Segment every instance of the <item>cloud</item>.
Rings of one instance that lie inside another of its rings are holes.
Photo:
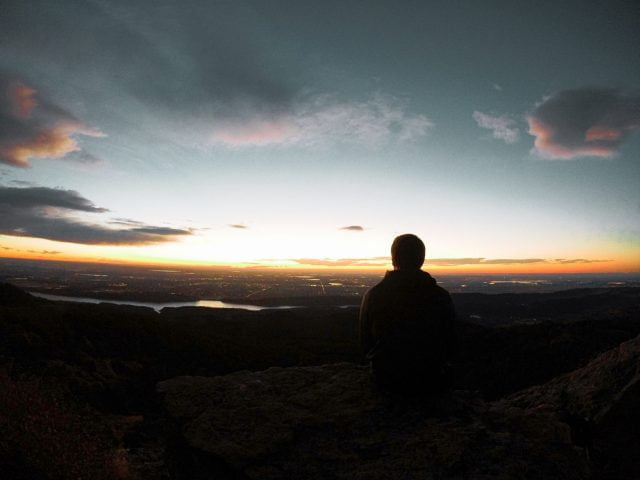
[[[449,267],[453,267],[475,265],[505,265],[548,264],[579,264],[609,262],[611,260],[564,259],[516,258],[489,259],[482,257],[468,257],[464,258],[441,258],[425,259],[425,266]],[[314,266],[339,267],[388,267],[391,263],[391,257],[367,257],[365,258],[320,259],[306,258],[292,259],[290,260],[300,264]]]
[[[14,236],[42,238],[55,241],[94,245],[145,245],[172,241],[179,237],[193,234],[190,230],[179,229],[161,226],[155,226],[133,221],[124,228],[117,229],[83,221],[77,217],[77,213],[105,213],[107,209],[98,207],[75,191],[40,187],[23,188],[0,186],[0,234]]]
[[[37,183],[31,181],[17,180],[12,180],[8,183],[22,187],[33,187],[37,186]]]
[[[228,225],[230,228],[237,229],[248,229],[249,227],[245,225],[241,224],[230,224]]]
[[[0,51],[8,66],[38,78],[44,76],[68,96],[84,96],[84,106],[115,134],[133,135],[126,128],[132,124],[141,126],[135,133],[188,146],[209,144],[232,147],[345,145],[350,144],[376,146],[388,143],[409,141],[422,137],[434,125],[425,115],[410,113],[406,105],[391,96],[376,95],[356,101],[339,100],[332,96],[309,93],[314,83],[315,71],[302,71],[294,49],[287,45],[265,16],[249,2],[224,0],[213,2],[202,0],[184,0],[180,2],[140,0],[134,2],[80,1],[61,2],[53,9],[48,0],[31,0],[27,2],[16,2],[0,16],[0,30],[3,34]],[[6,156],[14,165],[23,166],[28,153],[46,154],[67,152],[78,145],[69,142],[64,146],[59,140],[60,135],[73,139],[69,132],[58,132],[57,150],[25,148]],[[89,133],[78,129],[76,136]]]
[[[597,259],[593,260],[581,259],[552,259],[530,258],[525,258],[519,259],[515,258],[489,259],[482,257],[477,257],[473,258],[443,258],[429,259],[425,260],[425,264],[439,266],[453,266],[476,265],[503,265],[526,264],[563,264],[586,263],[593,263],[608,262],[612,260],[603,260]]]
[[[0,244],[0,249],[6,250],[9,251],[22,252],[27,251],[25,252],[41,255],[56,255],[62,253],[61,251],[51,250],[35,250],[31,249],[27,250],[19,249],[14,248],[1,245]]]
[[[474,111],[473,116],[479,127],[482,128],[492,130],[492,136],[497,139],[502,140],[508,144],[512,144],[518,141],[519,137],[519,130],[516,126],[516,121],[507,115],[495,116],[477,111]]]
[[[580,258],[578,259],[556,259],[555,261],[556,263],[565,264],[586,264],[595,263],[610,262],[613,260],[605,259],[584,259]]]
[[[439,266],[450,266],[469,265],[473,265],[481,263],[485,258],[435,258],[433,259],[425,259],[425,264]]]
[[[126,218],[125,218],[115,217],[117,218],[112,218],[108,223],[112,225],[120,225],[136,227],[144,225],[143,224],[143,222],[138,221]]]
[[[290,261],[305,265],[316,266],[339,267],[384,267],[389,265],[391,261],[391,257],[369,257],[367,258],[353,258],[331,259],[326,258],[322,259],[306,258],[291,259]]]
[[[50,78],[64,79],[71,75],[75,85],[80,85],[105,100],[119,98],[127,102],[135,101],[137,109],[146,109],[151,115],[168,117],[183,125],[186,119],[201,120],[205,118],[243,118],[246,112],[277,112],[286,108],[299,89],[288,81],[298,73],[291,67],[285,72],[283,59],[277,56],[272,44],[279,41],[268,22],[260,13],[245,2],[228,1],[184,0],[180,2],[149,0],[138,0],[134,2],[74,1],[61,2],[56,8],[51,8],[48,0],[31,0],[28,5],[18,1],[3,11],[0,21],[3,40],[0,52],[14,68],[23,68],[28,59],[31,71],[46,71]]]
[[[39,97],[36,90],[0,72],[0,162],[14,167],[25,168],[30,167],[30,160],[36,158],[61,158],[71,153],[80,153],[81,148],[75,136],[79,135],[102,137],[103,133],[82,123],[63,109]],[[89,154],[75,156],[86,162],[92,158]]]
[[[533,152],[541,157],[551,159],[569,159],[586,156],[608,157],[617,153],[620,147],[632,133],[640,130],[640,93],[636,91],[625,91],[618,89],[592,88],[582,88],[562,91],[546,98],[538,104],[528,117],[529,133],[536,137]]]
[[[512,264],[522,264],[543,263],[547,263],[546,259],[528,258],[523,259],[483,259],[482,264],[499,264],[503,265]]]
[[[0,186],[0,205],[21,209],[32,209],[42,207],[50,207],[87,212],[97,212],[99,213],[108,211],[107,209],[95,206],[91,201],[81,196],[76,191],[70,190],[55,189],[44,187],[17,188]]]
[[[290,145],[313,146],[337,144],[355,144],[375,147],[394,142],[412,141],[427,134],[433,123],[424,115],[408,113],[401,101],[392,96],[377,94],[364,101],[340,101],[327,94],[296,102],[289,111],[267,116],[257,115],[252,118],[212,126],[211,142],[233,147],[249,147],[275,145]]]
[[[493,89],[497,91],[501,91],[503,90],[502,86],[496,83],[493,83],[492,85]]]
[[[35,97],[37,92],[32,88],[19,83],[15,83],[7,88],[5,93],[13,107],[13,112],[16,117],[22,119],[26,119],[30,118],[33,110],[37,105],[38,103]]]
[[[341,227],[340,230],[351,231],[357,231],[359,232],[364,230],[365,229],[361,226],[359,225],[351,225],[349,226]]]

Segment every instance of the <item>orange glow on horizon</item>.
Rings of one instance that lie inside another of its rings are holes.
[[[11,255],[0,253],[0,258],[43,261],[54,261],[139,266],[168,266],[196,268],[211,268],[257,270],[269,270],[359,272],[382,272],[393,269],[391,263],[378,266],[349,266],[298,264],[292,262],[270,263],[252,262],[219,262],[206,260],[200,261],[143,257],[130,258],[105,256],[95,257],[78,255],[58,254],[42,254],[26,252],[17,252]],[[421,269],[435,274],[454,275],[490,275],[513,274],[556,274],[603,273],[640,273],[640,262],[622,261],[591,262],[561,263],[545,262],[526,264],[485,264],[450,266],[430,265],[428,258]]]

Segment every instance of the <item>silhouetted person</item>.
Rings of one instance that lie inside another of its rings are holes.
[[[362,350],[371,362],[373,373],[377,383],[385,390],[408,393],[425,393],[441,391],[450,384],[450,362],[454,346],[454,329],[455,315],[451,298],[447,291],[437,285],[435,279],[421,269],[425,256],[425,245],[416,235],[406,234],[397,237],[392,244],[391,251],[394,270],[388,271],[382,281],[368,291],[363,298],[360,313],[360,334]]]

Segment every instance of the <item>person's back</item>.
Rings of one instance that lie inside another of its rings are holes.
[[[392,256],[395,269],[387,273],[382,281],[367,292],[363,300],[360,315],[360,332],[363,351],[371,362],[376,381],[385,389],[408,392],[432,392],[444,389],[448,381],[447,365],[451,358],[454,346],[454,310],[449,294],[437,284],[431,276],[420,269],[424,260],[424,244],[415,235],[403,235],[396,238],[392,247]]]

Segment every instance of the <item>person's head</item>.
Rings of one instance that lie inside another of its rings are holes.
[[[395,238],[392,244],[391,249],[392,262],[395,269],[400,270],[417,270],[421,268],[425,258],[425,245],[416,235],[410,234],[404,234]]]

